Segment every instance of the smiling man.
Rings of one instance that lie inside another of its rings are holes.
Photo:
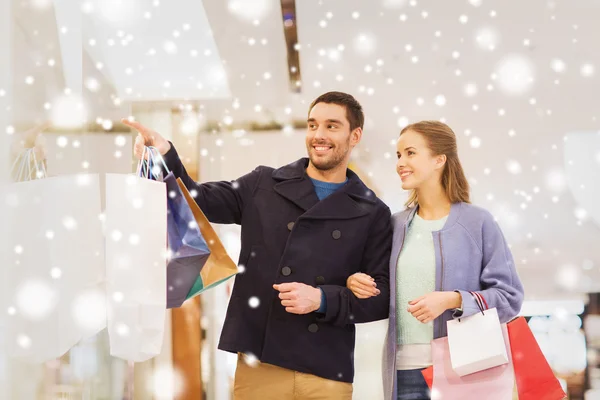
[[[339,92],[329,92],[316,99],[310,106],[307,124],[306,145],[309,156],[277,169],[261,166],[233,182],[196,183],[189,177],[172,144],[157,133],[136,122],[123,121],[139,132],[134,150],[137,157],[141,158],[144,145],[157,147],[169,168],[196,195],[195,200],[211,222],[242,225],[240,262],[246,269],[236,278],[218,349],[239,354],[233,397],[237,400],[256,399],[351,399],[354,368],[355,323],[368,322],[387,318],[389,305],[388,272],[392,233],[389,208],[348,168],[351,151],[361,141],[364,118],[362,107],[351,95]],[[346,286],[346,279],[358,271],[373,276],[372,292],[375,296],[365,300],[357,299]]]

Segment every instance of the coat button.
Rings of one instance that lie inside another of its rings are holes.
[[[289,222],[287,225],[288,230],[291,231],[292,231],[293,228],[295,223],[293,222]]]
[[[317,324],[315,323],[311,324],[308,327],[309,332],[314,333],[318,332],[319,328]]]
[[[316,277],[316,283],[317,285],[321,285],[325,284],[325,278],[323,276],[320,276]]]
[[[332,233],[332,234],[333,239],[337,239],[336,240],[341,238],[341,231],[339,230],[334,230]]]
[[[292,269],[290,267],[286,266],[287,267],[283,267],[281,271],[282,275],[287,277],[287,276],[291,275],[292,271]]]

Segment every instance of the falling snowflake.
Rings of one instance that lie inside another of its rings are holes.
[[[103,290],[97,289],[92,290],[87,290],[77,295],[73,301],[71,311],[74,318],[78,325],[83,328],[90,331],[97,331],[106,325],[106,296]]]
[[[435,99],[435,104],[438,106],[442,107],[446,105],[446,97],[443,95],[437,95]]]
[[[463,90],[464,94],[468,97],[472,97],[476,95],[478,92],[477,85],[474,83],[470,82],[465,85]]]
[[[559,193],[563,192],[566,188],[567,184],[567,179],[563,169],[555,168],[547,172],[545,180],[546,186],[549,190],[554,192]]]
[[[407,117],[403,116],[399,118],[398,117],[397,124],[400,129],[401,129],[405,128],[409,123],[409,121]]]
[[[27,349],[31,347],[32,343],[32,340],[26,335],[22,334],[17,336],[17,344],[21,347],[25,349]]]
[[[590,77],[594,76],[595,72],[595,66],[589,63],[586,63],[581,66],[580,71],[581,75],[586,78],[590,78]]]
[[[118,242],[122,239],[123,235],[120,231],[116,230],[115,230],[111,233],[111,237],[113,241]]]
[[[511,95],[520,95],[530,90],[533,84],[534,78],[534,73],[533,66],[529,59],[519,55],[511,55],[504,58],[496,67],[496,72],[498,76],[499,86],[504,93]]]
[[[472,137],[470,140],[470,146],[475,149],[480,148],[482,143],[481,139],[478,137]]]
[[[259,365],[259,361],[257,357],[254,354],[250,353],[244,353],[243,355],[243,359],[246,364],[251,367],[256,367]]]
[[[586,210],[583,208],[579,207],[574,210],[574,214],[577,219],[581,221],[583,221],[587,219],[588,218],[588,214]]]
[[[555,277],[556,284],[563,288],[568,290],[572,290],[576,289],[578,285],[581,278],[581,274],[580,269],[573,265],[563,265],[558,271]]]
[[[120,303],[124,300],[124,296],[122,292],[114,292],[112,297],[114,302],[119,303]]]
[[[384,8],[389,9],[398,9],[402,8],[407,4],[408,0],[383,0],[382,5]]]
[[[77,221],[72,217],[65,217],[62,222],[63,222],[63,226],[66,227],[64,228],[70,231],[77,229]]]
[[[56,141],[57,145],[62,148],[66,147],[68,144],[68,138],[67,138],[64,136],[59,136]]]
[[[374,52],[376,48],[377,42],[375,35],[368,33],[364,33],[357,36],[354,40],[354,47],[356,52],[361,55],[365,56],[369,55]]]
[[[479,48],[483,50],[489,51],[493,51],[497,48],[500,41],[500,35],[496,29],[491,27],[483,27],[476,32],[475,37],[475,41]]]
[[[60,268],[55,267],[51,269],[50,274],[53,279],[58,279],[62,276],[62,272],[60,269]]]
[[[251,308],[256,308],[260,305],[260,301],[258,297],[254,296],[252,297],[250,297],[248,303]]]
[[[17,307],[21,314],[27,318],[33,320],[40,320],[46,318],[54,309],[58,300],[58,295],[53,287],[52,287],[44,280],[40,280],[33,279],[24,282],[17,287],[15,295]]]
[[[117,325],[116,330],[118,335],[124,337],[130,336],[129,335],[130,331],[129,326],[123,323],[121,323]]]
[[[559,59],[553,59],[551,63],[551,67],[554,71],[558,73],[562,73],[566,71],[566,64],[563,60]]]
[[[132,245],[138,245],[140,242],[140,236],[136,234],[131,234],[129,237],[129,243]]]
[[[508,160],[506,164],[507,169],[511,174],[516,175],[521,173],[522,172],[522,168],[519,162],[515,160]]]
[[[113,128],[113,123],[112,121],[107,119],[102,122],[102,126],[104,130],[109,131]]]

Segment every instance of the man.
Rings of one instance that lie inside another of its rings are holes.
[[[351,399],[352,393],[355,323],[368,322],[387,318],[389,305],[388,268],[392,236],[389,208],[348,168],[351,151],[361,141],[364,118],[361,105],[351,95],[331,91],[319,97],[310,105],[306,139],[308,157],[277,169],[261,166],[233,182],[196,183],[189,177],[172,144],[153,131],[136,122],[123,121],[139,132],[135,147],[136,157],[141,158],[144,145],[156,147],[163,156],[168,167],[195,195],[195,200],[212,223],[235,224],[242,225],[240,263],[245,266],[245,272],[237,274],[218,349],[240,354],[235,379],[234,396],[235,400],[258,399]],[[346,287],[346,278],[359,271],[374,277],[372,290],[380,295],[361,301]],[[256,368],[244,363],[244,355],[257,358],[260,362]]]

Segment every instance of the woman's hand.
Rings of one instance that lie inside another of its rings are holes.
[[[427,323],[432,321],[438,317],[444,312],[449,309],[459,308],[462,303],[462,296],[456,292],[432,292],[409,302],[408,312],[409,312],[422,323]]]
[[[377,284],[372,277],[366,274],[362,273],[356,273],[347,278],[347,286],[353,293],[357,298],[361,299],[365,299],[376,296],[380,294],[380,292],[377,288]]]

